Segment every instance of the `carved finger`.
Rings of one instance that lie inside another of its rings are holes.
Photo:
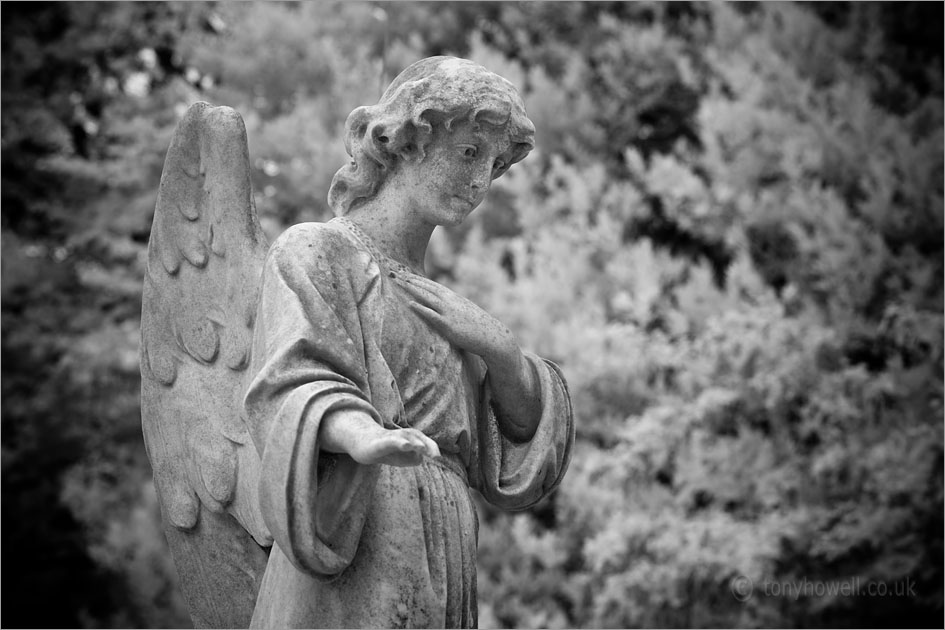
[[[411,451],[419,453],[423,453],[425,450],[425,445],[420,441],[419,441],[413,436],[409,434],[404,434],[401,436],[402,440],[400,447],[400,451]]]
[[[409,428],[403,430],[403,436],[411,441],[416,448],[416,452],[428,457],[436,457],[440,455],[439,447],[434,441],[422,432],[416,429]]]
[[[443,300],[437,294],[422,286],[414,284],[406,284],[402,287],[409,292],[412,297],[437,312],[442,311],[443,307]]]
[[[441,453],[439,449],[438,444],[429,437],[421,432],[418,432],[425,446],[425,451],[427,456],[432,458],[439,457]]]
[[[412,302],[408,304],[415,312],[439,330],[448,330],[449,328],[443,315],[439,312],[431,307],[419,302]]]
[[[437,300],[444,302],[448,302],[457,298],[462,299],[460,296],[447,287],[429,279],[418,277],[411,277],[406,279],[404,286],[415,290],[424,292]]]
[[[409,467],[419,465],[423,460],[426,453],[425,444],[414,435],[414,430],[410,429],[395,430],[395,440],[391,446],[391,450],[379,462],[389,465],[401,467]]]
[[[402,279],[413,286],[422,287],[433,292],[436,292],[444,290],[449,290],[447,287],[428,278],[414,275],[404,275]]]
[[[443,312],[447,310],[454,311],[462,311],[468,313],[486,313],[478,305],[441,284],[425,278],[412,278],[402,285],[414,296],[427,295],[433,303],[432,306],[437,310]]]

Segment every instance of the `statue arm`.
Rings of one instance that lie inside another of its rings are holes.
[[[510,330],[477,305],[433,281],[416,276],[406,276],[402,285],[412,295],[411,309],[456,346],[476,355],[483,385],[483,397],[479,420],[480,489],[487,500],[504,509],[525,509],[552,491],[560,481],[568,465],[574,436],[574,428],[569,395],[564,378],[557,366],[519,348]]]
[[[503,436],[517,442],[528,442],[535,436],[542,415],[541,392],[539,377],[533,362],[529,360],[517,345],[513,341],[506,351],[496,356],[484,357],[498,427]]]
[[[522,355],[533,380],[536,419],[533,433],[527,441],[511,440],[502,429],[502,408],[496,405],[494,386],[500,379],[487,373],[484,380],[479,427],[479,489],[487,500],[501,509],[512,510],[526,509],[551,493],[559,484],[569,465],[574,437],[574,424],[569,394],[564,376],[555,364],[524,351]]]
[[[413,310],[457,347],[480,356],[487,366],[493,400],[498,408],[497,416],[498,428],[506,438],[520,442],[532,440],[541,417],[541,394],[538,375],[532,362],[528,361],[509,329],[479,306],[431,280],[417,276],[405,276],[403,286],[415,300],[410,305]]]
[[[322,448],[321,425],[329,417],[359,416],[380,424],[381,419],[371,403],[357,306],[365,288],[366,267],[343,238],[319,223],[291,227],[273,246],[265,266],[253,346],[251,372],[253,378],[243,401],[253,438],[261,455],[260,501],[268,526],[277,544],[298,569],[326,580],[340,573],[353,559],[373,493],[378,466],[362,466],[346,455],[326,453]]]

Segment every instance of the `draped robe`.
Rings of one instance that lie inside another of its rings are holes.
[[[526,443],[511,442],[498,429],[484,362],[478,356],[458,350],[409,308],[410,297],[399,285],[408,269],[383,255],[355,225],[346,219],[292,226],[273,244],[266,262],[256,324],[245,410],[254,441],[262,459],[261,500],[264,515],[275,540],[252,619],[252,627],[476,627],[476,584],[477,514],[468,488],[476,488],[489,503],[506,510],[522,510],[536,503],[556,487],[568,466],[574,431],[567,385],[557,366],[526,352],[540,385],[541,417],[535,436]],[[413,468],[359,464],[347,455],[320,451],[318,433],[322,418],[343,409],[360,410],[386,428],[415,427],[437,442],[442,455]]]

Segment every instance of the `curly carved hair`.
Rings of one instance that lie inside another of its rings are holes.
[[[511,142],[508,151],[500,157],[504,165],[493,172],[493,179],[498,178],[513,164],[523,159],[534,146],[534,126],[526,115],[521,97],[509,81],[468,60],[444,56],[425,58],[409,66],[393,81],[376,105],[358,107],[348,116],[345,126],[345,148],[353,160],[335,173],[327,199],[336,215],[342,215],[375,195],[388,174],[399,160],[422,160],[436,128],[440,124],[448,131],[455,120],[465,120],[506,128]]]

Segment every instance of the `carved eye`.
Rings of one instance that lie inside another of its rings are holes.
[[[498,159],[494,162],[493,166],[493,170],[502,170],[506,165],[505,161],[500,159]]]
[[[463,152],[463,156],[471,159],[476,157],[478,153],[477,147],[470,145],[460,145],[459,149],[460,148]]]

